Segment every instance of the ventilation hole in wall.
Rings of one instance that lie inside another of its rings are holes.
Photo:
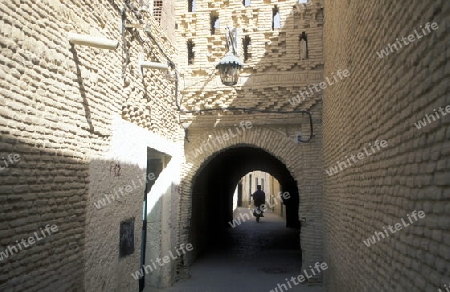
[[[324,18],[324,11],[322,7],[317,13],[316,21],[317,20],[319,22],[323,22]]]
[[[244,61],[247,61],[251,56],[251,54],[249,52],[249,47],[251,40],[251,38],[249,36],[245,36],[243,40],[243,47],[244,57]]]
[[[243,0],[243,4],[245,7],[249,7],[251,5],[250,0]]]
[[[195,45],[194,44],[192,40],[188,40],[187,42],[188,58],[188,63],[189,65],[194,64],[194,62],[195,54],[193,49]]]

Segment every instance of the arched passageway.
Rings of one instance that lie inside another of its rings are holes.
[[[222,151],[204,163],[195,176],[192,192],[192,212],[190,226],[189,240],[196,248],[191,257],[190,262],[194,261],[200,254],[215,244],[222,243],[224,232],[230,226],[229,222],[233,221],[233,193],[240,178],[250,171],[259,170],[269,173],[279,181],[283,192],[288,192],[291,196],[283,202],[286,206],[286,227],[300,229],[298,213],[299,203],[299,195],[297,184],[284,164],[269,153],[261,149],[244,145],[239,145]]]

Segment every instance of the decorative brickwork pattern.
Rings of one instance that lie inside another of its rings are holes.
[[[242,1],[213,2],[197,0],[195,12],[188,12],[188,1],[178,1],[176,5],[177,25],[177,39],[179,51],[179,64],[181,80],[182,108],[195,111],[214,108],[236,107],[275,111],[312,110],[316,137],[309,144],[294,144],[295,132],[309,133],[309,125],[307,119],[298,114],[285,115],[260,113],[248,115],[242,112],[217,111],[183,115],[183,119],[193,122],[189,129],[189,143],[185,144],[186,164],[183,168],[183,176],[181,198],[182,209],[180,215],[181,243],[188,239],[188,227],[191,209],[185,206],[191,206],[193,181],[200,168],[224,149],[241,145],[249,145],[260,148],[272,154],[285,164],[298,184],[300,195],[300,217],[307,217],[308,221],[302,229],[301,244],[305,266],[322,260],[322,216],[320,204],[322,195],[321,124],[322,94],[317,94],[292,105],[288,100],[298,95],[300,90],[312,84],[323,81],[323,48],[322,44],[323,14],[323,6],[321,1],[312,1],[307,4],[296,4],[298,1],[252,1],[250,6],[245,7]],[[239,59],[244,60],[243,38],[250,37],[250,43],[246,49],[249,57],[246,61],[238,84],[233,87],[223,86],[214,67],[225,54],[225,32],[227,26],[238,28]],[[256,126],[247,134],[233,139],[211,152],[207,151],[196,157],[193,153],[211,136],[220,135],[235,124],[248,119]],[[300,37],[303,31],[307,34],[309,53],[307,59],[300,59]],[[276,4],[280,15],[280,28],[272,29],[272,10]],[[188,62],[187,40],[192,40],[194,57],[193,62]],[[220,25],[211,33],[211,13],[219,17]]]

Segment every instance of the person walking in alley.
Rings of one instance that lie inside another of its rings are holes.
[[[261,207],[265,204],[265,194],[261,189],[261,185],[257,185],[257,191],[252,194],[254,202],[255,209],[253,213],[253,214],[256,218],[256,220],[259,224],[260,217],[264,217],[263,214],[263,209],[265,209]]]

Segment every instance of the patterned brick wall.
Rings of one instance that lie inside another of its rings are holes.
[[[287,101],[291,97],[297,95],[300,89],[312,83],[322,81],[323,73],[323,56],[322,43],[323,9],[320,1],[313,1],[307,5],[296,5],[297,1],[280,2],[276,1],[252,1],[251,6],[244,7],[241,1],[235,1],[213,3],[206,1],[196,1],[196,12],[187,12],[188,1],[181,1],[176,3],[178,29],[177,34],[182,82],[183,104],[187,109],[200,109],[229,106],[255,107],[259,109],[292,110],[292,105]],[[240,59],[244,61],[243,38],[250,37],[250,43],[248,47],[249,58],[245,62],[238,85],[232,88],[222,85],[215,67],[226,52],[224,34],[227,26],[238,28],[238,52]],[[308,59],[300,59],[300,36],[303,31],[308,35]],[[276,4],[280,13],[280,28],[272,29],[272,10]],[[194,42],[194,64],[188,65],[187,39]],[[309,109],[317,102],[312,98],[295,105],[295,109]],[[219,16],[219,26],[212,34],[210,19],[212,14]]]
[[[142,14],[142,22],[150,24],[154,41],[140,29],[127,29],[123,36],[119,28],[124,1],[1,1],[0,6],[0,76],[0,133],[0,158],[12,154],[20,154],[20,161],[0,171],[0,251],[50,224],[57,224],[59,232],[2,261],[0,265],[0,291],[122,291],[138,289],[130,273],[138,269],[143,188],[136,189],[122,202],[114,202],[100,212],[92,205],[106,193],[111,193],[115,187],[125,185],[144,171],[147,147],[160,147],[154,144],[174,143],[181,150],[183,134],[177,120],[173,99],[174,82],[165,78],[165,72],[144,69],[142,77],[138,72],[137,63],[139,53],[144,53],[146,60],[167,63],[166,57],[156,48],[155,40],[170,58],[176,56],[175,49],[151,16]],[[114,156],[110,154],[114,137],[113,119],[123,119],[140,129],[141,141],[121,141],[126,150]],[[118,259],[119,222],[131,217],[135,217],[135,253],[124,260]],[[119,41],[118,50],[112,51],[69,44],[67,32],[103,37]],[[138,23],[138,15],[130,9],[139,2],[131,0],[131,6],[127,8],[127,22]],[[116,176],[114,167],[117,162],[121,164],[121,177]]]
[[[221,151],[229,147],[243,145],[252,145],[273,154],[284,163],[298,183],[300,194],[300,216],[308,218],[308,222],[302,230],[301,243],[304,255],[303,257],[305,266],[322,259],[322,223],[320,207],[322,190],[321,129],[321,92],[292,104],[288,101],[309,85],[323,81],[323,48],[322,44],[323,16],[323,8],[322,1],[312,1],[307,4],[297,4],[298,1],[251,1],[251,5],[246,8],[240,0],[220,2],[202,1],[196,0],[196,10],[188,13],[188,1],[176,1],[177,27],[177,43],[179,51],[179,63],[183,101],[182,108],[189,110],[199,110],[215,108],[236,107],[275,111],[311,110],[313,114],[315,137],[311,143],[295,144],[294,139],[296,132],[309,133],[309,124],[307,119],[299,114],[281,115],[277,114],[218,111],[183,115],[182,119],[193,122],[189,128],[189,143],[185,143],[186,165],[183,170],[182,206],[191,206],[191,190],[196,174],[202,166]],[[223,86],[214,67],[226,53],[224,34],[227,26],[238,28],[238,52],[240,60],[244,61],[244,48],[243,39],[249,36],[250,42],[247,48],[248,57],[237,85],[233,87]],[[208,136],[220,135],[235,124],[249,119],[255,126],[248,135],[231,140],[217,148],[195,157],[195,150],[208,140]],[[300,36],[304,31],[308,37],[308,59],[300,58]],[[276,5],[280,14],[280,28],[272,29],[272,13]],[[188,228],[191,208],[184,208],[181,212],[181,222]],[[191,65],[188,61],[188,48],[187,43],[190,39],[194,45],[193,49],[194,57]],[[211,24],[212,17],[218,17],[219,25],[212,33]],[[188,231],[181,233],[181,238],[188,239]]]
[[[330,268],[325,274],[327,291],[437,291],[450,283],[450,195],[450,159],[450,116],[442,116],[436,121],[431,120],[419,130],[414,124],[440,108],[450,104],[449,87],[449,31],[450,2],[441,0],[431,1],[410,1],[407,5],[394,1],[325,1],[324,37],[325,59],[325,76],[330,78],[339,69],[349,69],[350,77],[325,90],[323,119],[324,143],[324,164],[327,169],[361,151],[376,140],[386,140],[389,146],[345,168],[332,176],[325,174],[324,209],[325,231],[324,252],[325,260]],[[415,210],[425,212],[425,217],[414,223],[368,247],[362,242],[378,231],[400,222]],[[436,22],[439,29],[423,34],[422,28],[428,23]],[[387,56],[380,57],[377,53],[390,45],[397,44]],[[406,45],[402,38],[411,35],[412,44]]]

